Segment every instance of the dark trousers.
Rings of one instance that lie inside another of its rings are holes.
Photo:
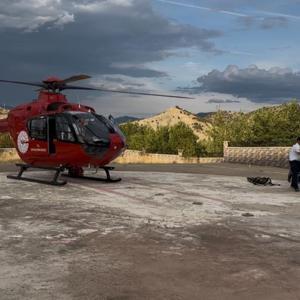
[[[298,188],[298,175],[300,171],[300,161],[299,161],[293,160],[295,161],[290,161],[290,165],[292,173],[292,177],[291,186],[295,188]]]

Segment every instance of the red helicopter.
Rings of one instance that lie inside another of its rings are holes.
[[[189,97],[125,91],[75,86],[68,83],[90,78],[86,75],[78,75],[62,80],[55,77],[51,77],[41,82],[31,82],[0,80],[0,83],[9,83],[40,87],[38,99],[32,102],[20,105],[9,111],[7,119],[0,120],[0,133],[9,133],[20,157],[26,163],[17,165],[20,169],[18,175],[10,175],[8,178],[55,185],[63,185],[67,182],[59,179],[59,175],[68,169],[68,176],[73,177],[114,182],[122,180],[111,178],[110,171],[114,168],[107,165],[124,151],[126,144],[125,136],[111,118],[107,118],[96,113],[93,108],[85,105],[69,103],[65,95],[60,92],[66,90],[84,90],[130,94],[190,99]],[[52,181],[22,177],[23,173],[30,168],[36,168],[56,171]],[[103,169],[106,174],[106,179],[84,176],[84,168],[88,166]]]

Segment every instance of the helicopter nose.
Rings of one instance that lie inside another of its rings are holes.
[[[114,134],[111,139],[111,145],[113,150],[116,151],[120,151],[124,149],[125,147],[125,143],[121,136],[118,134]]]

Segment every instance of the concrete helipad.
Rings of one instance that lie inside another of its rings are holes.
[[[170,299],[300,299],[300,193],[293,192],[286,181],[273,180],[281,186],[255,186],[247,182],[244,177],[207,174],[193,174],[149,172],[122,172],[115,173],[123,178],[122,182],[113,184],[73,179],[64,187],[55,187],[6,179],[5,173],[0,173],[1,190],[0,195],[0,257],[1,261],[0,276],[0,299]],[[29,175],[40,178],[48,175],[44,172],[33,172]]]

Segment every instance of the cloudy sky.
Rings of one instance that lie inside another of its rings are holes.
[[[94,78],[79,84],[125,90],[129,89],[187,95],[192,95],[193,100],[172,100],[165,98],[127,96],[94,92],[67,92],[70,101],[91,104],[102,114],[147,116],[161,111],[171,106],[178,105],[193,112],[213,111],[218,108],[247,111],[263,106],[281,103],[293,98],[300,98],[300,1],[294,0],[159,0],[1,0],[0,5],[0,79],[31,80],[36,81],[54,75],[62,78],[77,74],[89,74]],[[34,89],[20,86],[10,86],[2,84],[0,88],[0,104],[13,105],[35,98]]]

